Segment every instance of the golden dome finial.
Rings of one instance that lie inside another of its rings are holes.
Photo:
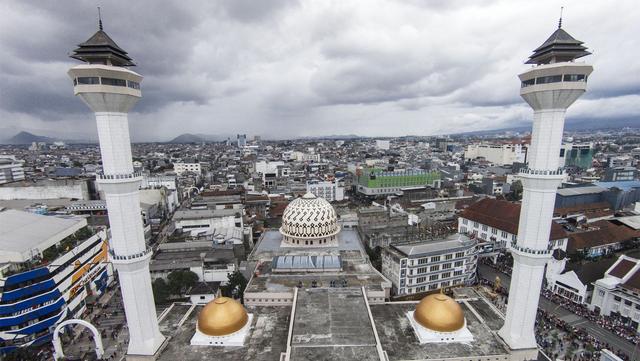
[[[459,330],[464,327],[465,323],[464,314],[460,305],[452,298],[444,294],[444,289],[441,287],[441,292],[424,297],[416,307],[414,314],[414,318],[419,324],[428,329],[439,332],[453,332]]]
[[[248,317],[247,313],[241,304],[236,300],[226,297],[217,297],[203,308],[198,317],[197,326],[198,330],[203,333],[210,336],[222,336],[231,334],[238,331],[244,327],[248,321]]]

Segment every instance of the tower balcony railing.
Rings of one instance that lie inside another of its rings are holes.
[[[534,249],[529,247],[525,247],[518,245],[516,241],[512,241],[510,245],[510,248],[517,251],[522,253],[526,253],[534,255],[546,256],[551,254],[553,250],[551,246],[549,246],[545,249]]]
[[[520,169],[519,174],[535,175],[552,176],[560,175],[564,175],[564,168],[560,167],[554,170],[541,170],[528,168],[524,168]]]
[[[108,253],[113,261],[133,261],[144,258],[150,255],[153,251],[152,247],[147,247],[143,252],[139,252],[131,255],[118,255],[112,250],[114,249],[109,249]]]
[[[119,174],[112,174],[96,173],[96,175],[97,179],[102,180],[121,180],[134,179],[142,176],[142,172],[131,172],[133,173]]]

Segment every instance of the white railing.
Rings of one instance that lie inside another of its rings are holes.
[[[562,168],[558,168],[555,170],[541,170],[526,168],[522,168],[519,172],[520,174],[539,175],[551,176],[554,175],[564,175],[564,169]]]
[[[550,246],[546,249],[534,249],[527,247],[523,247],[518,245],[517,242],[511,242],[511,249],[521,252],[526,253],[537,255],[547,255],[551,254],[552,250],[551,246]]]
[[[141,172],[132,172],[134,173],[120,174],[110,174],[96,173],[97,178],[101,180],[110,180],[131,179],[143,176]]]
[[[145,251],[141,252],[131,255],[116,255],[112,249],[109,249],[109,254],[113,260],[120,261],[124,261],[135,260],[141,258],[143,258],[150,254],[153,251],[151,247],[147,247]]]

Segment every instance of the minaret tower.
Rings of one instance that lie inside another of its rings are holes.
[[[557,189],[565,175],[559,161],[566,109],[585,92],[587,79],[593,70],[592,66],[575,60],[589,54],[581,41],[576,40],[561,28],[561,17],[558,28],[533,54],[526,63],[533,65],[530,69],[519,75],[521,82],[521,96],[534,109],[531,145],[528,151],[528,168],[520,171],[524,191],[520,216],[517,241],[512,243],[510,248],[514,261],[505,323],[499,334],[512,350],[531,350],[535,358],[537,348],[534,332],[534,328],[545,264],[551,255],[549,240],[552,219]]]
[[[104,31],[100,19],[99,29],[91,38],[77,47],[71,57],[86,62],[69,69],[68,74],[74,83],[74,94],[79,96],[95,114],[102,160],[103,172],[97,176],[97,180],[105,194],[111,231],[109,255],[111,260],[118,272],[120,285],[129,333],[128,357],[154,356],[166,338],[159,331],[149,271],[149,262],[152,252],[145,244],[139,201],[139,186],[142,175],[133,171],[128,119],[128,113],[141,97],[140,83],[143,77],[125,67],[135,65],[125,51],[116,44]]]

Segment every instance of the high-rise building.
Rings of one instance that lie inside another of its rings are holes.
[[[98,31],[75,50],[71,57],[83,61],[83,64],[72,67],[68,72],[74,84],[74,94],[79,96],[95,114],[103,165],[103,173],[97,174],[97,180],[105,194],[112,237],[110,241],[109,257],[118,272],[120,285],[129,333],[128,355],[152,356],[158,351],[165,339],[159,330],[149,271],[149,260],[153,252],[145,243],[140,207],[139,188],[142,177],[140,173],[134,173],[133,168],[128,119],[127,113],[141,97],[140,83],[143,77],[127,68],[135,65],[130,57],[104,32],[100,21]]]
[[[247,138],[246,134],[237,134],[237,147],[241,148],[245,147],[247,142]]]
[[[531,145],[528,151],[528,168],[519,170],[524,190],[517,239],[510,245],[514,261],[505,323],[498,333],[512,350],[521,350],[527,359],[534,358],[537,353],[534,327],[545,264],[550,257],[552,249],[548,242],[551,229],[552,219],[557,189],[565,174],[559,163],[566,109],[585,92],[587,79],[593,69],[591,65],[575,62],[573,60],[590,54],[581,41],[575,39],[561,28],[561,19],[558,28],[540,47],[536,48],[526,63],[534,66],[518,76],[521,82],[521,96],[534,110]]]

